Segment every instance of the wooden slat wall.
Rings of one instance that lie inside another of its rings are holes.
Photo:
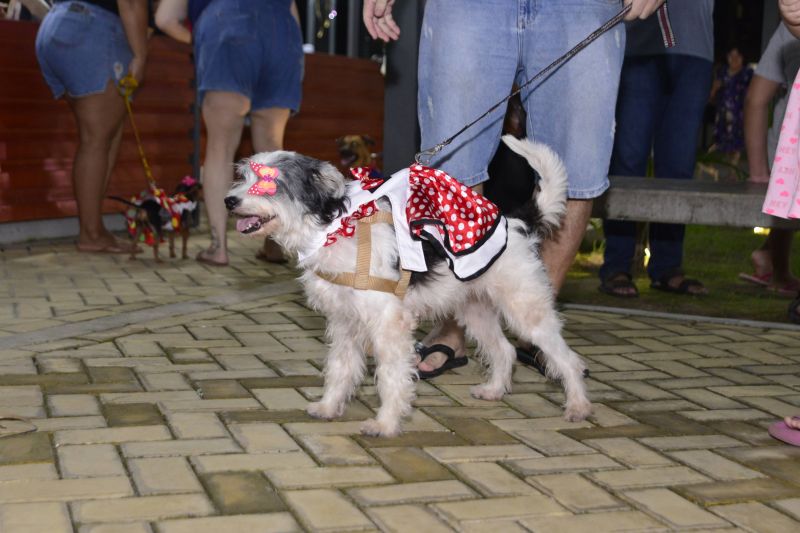
[[[76,214],[71,182],[71,168],[77,135],[73,119],[66,102],[54,100],[40,73],[35,56],[34,45],[37,23],[0,21],[0,222],[59,218]],[[383,115],[383,80],[374,62],[337,56],[315,54],[306,56],[303,102],[301,112],[290,120],[286,135],[285,148],[335,162],[338,158],[334,141],[339,136],[355,133],[372,135],[382,145]],[[151,41],[145,84],[138,94],[133,107],[149,162],[160,185],[170,191],[184,175],[191,173],[192,123],[191,104],[195,95],[190,83],[193,73],[188,47],[164,37],[154,37]],[[123,196],[135,194],[144,187],[144,177],[132,132],[127,124],[121,149],[108,193]],[[118,203],[107,201],[106,212],[119,212],[122,208]],[[245,141],[242,148],[245,154],[249,148]]]

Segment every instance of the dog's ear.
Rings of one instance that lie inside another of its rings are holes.
[[[344,142],[344,137],[339,137],[335,139],[335,143],[339,146],[341,146]]]
[[[373,146],[377,143],[376,142],[373,138],[367,135],[362,135],[361,137],[364,142],[369,146]]]

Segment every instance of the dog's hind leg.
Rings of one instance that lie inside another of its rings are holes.
[[[512,327],[520,338],[537,346],[541,349],[546,361],[548,372],[555,378],[560,378],[565,391],[566,399],[565,406],[565,419],[573,422],[582,420],[591,414],[591,404],[587,397],[583,376],[585,365],[578,355],[569,348],[561,333],[562,325],[554,311],[549,311],[532,327],[522,328]]]
[[[472,397],[492,401],[502,400],[503,395],[511,390],[511,378],[515,353],[514,348],[507,339],[500,325],[500,315],[491,304],[475,300],[469,303],[458,318],[459,322],[466,328],[466,333],[477,342],[477,350],[489,368],[489,379],[484,383],[471,388]]]
[[[176,257],[175,252],[175,233],[174,231],[170,231],[168,235],[169,245],[169,256],[170,258],[174,258]]]
[[[324,392],[320,401],[309,404],[307,408],[308,415],[319,418],[330,419],[341,416],[349,399],[362,379],[365,371],[365,359],[363,345],[356,329],[359,325],[342,319],[329,319],[328,328],[328,333],[331,343],[330,350],[326,357],[325,368]]]
[[[411,313],[393,305],[394,309],[384,310],[380,313],[380,319],[371,325],[373,355],[376,361],[375,379],[381,404],[375,418],[365,421],[361,428],[361,432],[368,435],[389,437],[398,435],[401,430],[401,419],[410,414],[415,392],[414,381],[416,356],[413,345],[413,332],[417,322]]]

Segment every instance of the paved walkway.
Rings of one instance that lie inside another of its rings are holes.
[[[377,404],[374,386],[366,382],[340,422],[318,422],[303,413],[306,402],[321,395],[324,321],[306,307],[289,267],[265,266],[251,258],[255,242],[233,237],[234,267],[217,269],[189,261],[128,261],[127,257],[78,255],[68,243],[6,249],[0,258],[0,414],[32,421],[2,421],[0,436],[0,530],[4,533],[185,533],[388,530],[421,533],[444,531],[658,531],[684,529],[779,532],[800,531],[800,450],[771,440],[764,428],[778,417],[800,412],[800,332],[570,309],[566,313],[568,342],[589,361],[595,415],[582,425],[561,420],[561,390],[527,368],[516,368],[514,393],[500,403],[470,399],[467,388],[480,379],[476,363],[418,387],[417,407],[401,438],[383,439],[361,437],[357,428]],[[195,251],[205,242],[196,236],[190,243]]]

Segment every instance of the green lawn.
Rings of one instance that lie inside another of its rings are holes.
[[[559,296],[559,302],[630,308],[653,311],[780,322],[787,322],[787,306],[792,299],[742,281],[738,277],[739,272],[751,272],[750,252],[762,244],[765,237],[756,235],[749,229],[690,226],[687,230],[685,245],[684,268],[688,276],[701,280],[710,291],[710,295],[699,297],[670,294],[650,289],[650,281],[642,267],[635,275],[635,282],[640,292],[639,299],[622,299],[598,292],[599,281],[597,273],[602,260],[602,243],[595,252],[580,253]],[[796,236],[794,246],[793,271],[800,274],[800,236]]]

